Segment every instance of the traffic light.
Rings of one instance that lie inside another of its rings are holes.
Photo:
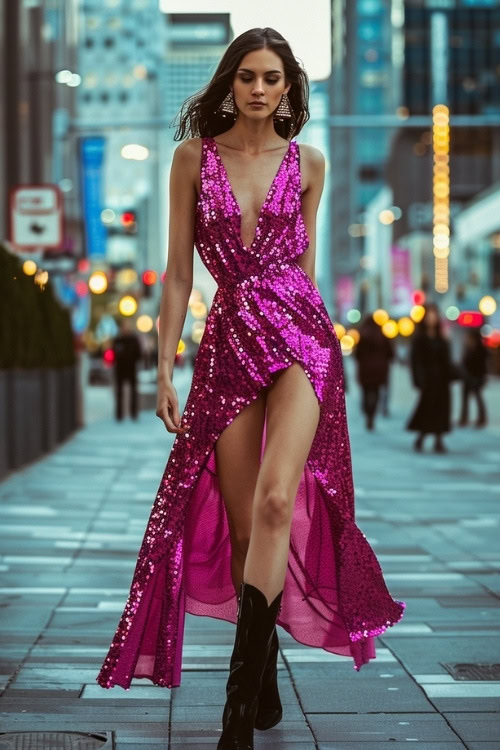
[[[137,231],[137,217],[136,212],[132,210],[122,212],[120,219],[121,223],[125,230],[127,234],[135,234]]]
[[[143,272],[142,276],[143,288],[143,296],[149,298],[151,295],[153,286],[154,286],[157,280],[157,274],[153,269],[148,269]]]

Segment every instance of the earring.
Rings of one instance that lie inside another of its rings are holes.
[[[277,119],[282,122],[286,118],[292,118],[292,114],[289,100],[286,92],[281,98],[279,105],[275,113],[274,119]]]
[[[216,111],[226,118],[226,113],[233,115],[237,115],[237,110],[235,104],[233,91],[231,89],[226,97],[219,106]]]

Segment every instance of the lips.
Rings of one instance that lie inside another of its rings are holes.
[[[252,105],[265,106],[265,103],[258,101],[253,101],[248,104]]]

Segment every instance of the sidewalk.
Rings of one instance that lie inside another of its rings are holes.
[[[488,385],[487,397],[493,418],[487,430],[456,429],[447,437],[448,455],[416,454],[411,451],[413,435],[404,431],[404,422],[416,396],[407,390],[407,372],[398,369],[392,388],[391,417],[378,420],[375,433],[364,432],[351,362],[346,362],[349,378],[348,411],[357,499],[357,522],[376,552],[392,596],[408,603],[404,620],[376,640],[377,658],[356,673],[351,661],[299,644],[281,629],[280,688],[285,708],[284,720],[269,732],[256,732],[256,748],[306,750],[380,750],[413,741],[433,750],[500,748],[500,649],[500,559],[499,536],[500,504],[500,387],[496,381]],[[130,691],[101,689],[94,681],[125,602],[143,532],[173,439],[152,412],[143,412],[138,423],[126,421],[118,425],[109,416],[93,422],[48,458],[14,475],[0,485],[0,632],[1,732],[83,732],[113,736],[105,746],[123,750],[170,748],[216,748],[235,626],[208,618],[187,617],[182,687],[171,691],[136,679]],[[183,405],[189,386],[189,372],[176,371],[173,379]],[[452,674],[455,664],[477,665],[462,678]],[[498,671],[481,679],[481,665],[496,664]],[[13,746],[0,736],[0,749]],[[106,414],[104,391],[98,397]]]

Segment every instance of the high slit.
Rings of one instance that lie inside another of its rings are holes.
[[[298,642],[350,658],[356,671],[376,656],[374,638],[401,619],[406,603],[391,597],[374,551],[355,522],[354,491],[345,405],[343,366],[340,346],[320,294],[297,260],[309,243],[301,212],[300,152],[298,143],[292,139],[260,212],[255,239],[250,248],[243,248],[240,236],[241,216],[213,138],[202,138],[201,190],[196,209],[195,244],[203,261],[218,283],[195,360],[192,382],[180,422],[190,430],[176,435],[151,511],[124,611],[96,681],[103,687],[129,687],[132,678],[144,677],[166,688],[180,686],[185,613],[237,622],[237,602],[230,571],[231,549],[227,517],[217,475],[215,448],[217,439],[243,409],[254,401],[276,374],[298,361],[311,383],[319,404],[319,421],[299,483],[292,516],[289,557],[278,623]],[[266,418],[262,430],[261,459],[265,449]]]

